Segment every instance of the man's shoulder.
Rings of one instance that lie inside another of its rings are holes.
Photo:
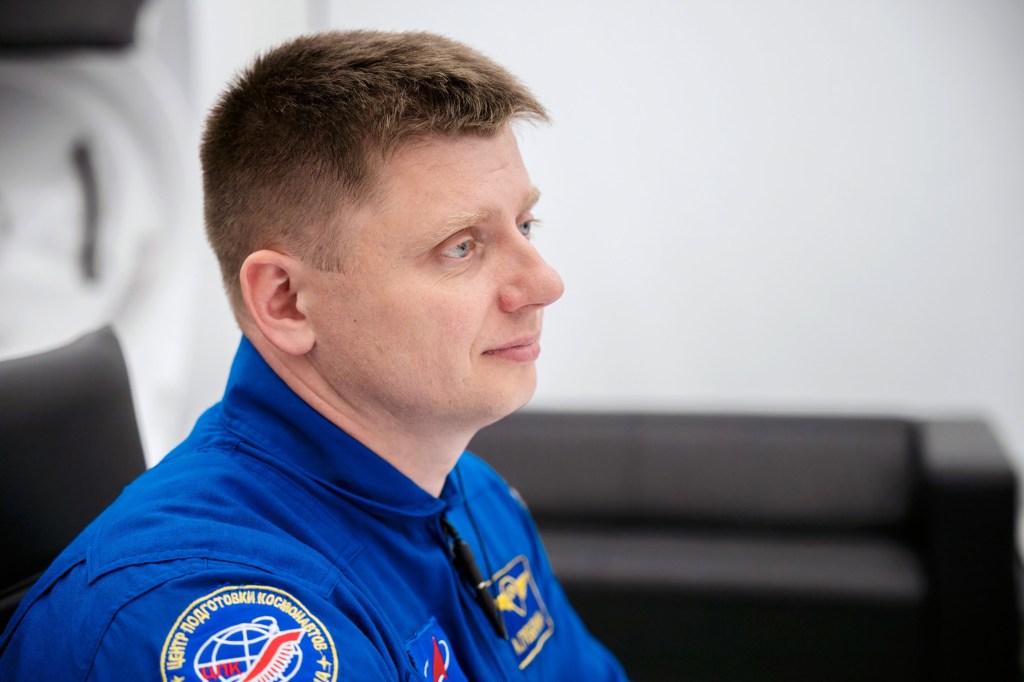
[[[273,466],[242,452],[228,438],[189,440],[135,482],[68,547],[30,591],[0,643],[0,680],[56,673],[62,679],[113,679],[114,674],[161,680],[229,679],[236,665],[245,671],[259,664],[286,665],[285,671],[302,670],[301,678],[331,680],[350,663],[365,666],[365,679],[398,679],[391,659],[384,656],[362,596],[344,574],[344,557],[359,554],[358,541],[334,534],[330,545],[316,540],[325,535],[307,490]],[[251,644],[243,666],[230,652],[239,638]],[[338,660],[337,642],[346,644],[346,661]]]
[[[84,549],[90,580],[129,566],[143,566],[178,560],[196,559],[240,564],[279,574],[302,576],[319,584],[331,584],[338,570],[331,563],[341,548],[330,547],[331,558],[324,556],[310,539],[318,525],[307,508],[311,500],[294,481],[249,456],[241,455],[230,447],[179,448],[126,489],[120,498],[87,530],[88,540]]]
[[[91,598],[115,608],[134,599],[133,584],[149,586],[175,579],[177,572],[197,571],[208,565],[239,566],[309,583],[312,589],[326,590],[337,581],[338,570],[331,559],[356,552],[358,546],[347,551],[343,547],[331,546],[329,559],[305,538],[316,527],[301,507],[302,494],[289,481],[234,451],[233,444],[204,442],[198,447],[188,441],[135,481],[59,555],[26,597],[26,601],[53,600],[53,595],[65,595],[71,604],[88,593]],[[342,544],[355,542],[350,538],[337,538]]]

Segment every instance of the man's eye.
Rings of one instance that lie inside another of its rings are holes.
[[[518,228],[521,234],[529,238],[535,225],[539,222],[535,219],[531,219],[519,224]]]
[[[448,258],[457,259],[463,259],[471,255],[475,247],[475,242],[471,239],[467,239],[458,243],[442,252],[442,255]]]

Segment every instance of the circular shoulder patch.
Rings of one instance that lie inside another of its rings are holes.
[[[163,682],[286,682],[292,679],[337,682],[337,653],[330,634],[319,620],[308,611],[302,603],[284,591],[268,586],[246,585],[224,587],[197,599],[184,610],[167,636],[161,655],[160,668]]]

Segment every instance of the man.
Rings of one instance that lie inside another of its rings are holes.
[[[207,412],[186,441],[137,482],[62,554],[25,600],[1,642],[0,679],[293,680],[624,680],[618,663],[585,630],[554,577],[528,514],[504,481],[464,449],[475,431],[524,405],[534,390],[543,309],[562,294],[562,282],[529,242],[538,193],[525,170],[510,125],[518,119],[546,119],[542,105],[506,71],[465,46],[428,34],[349,32],[302,37],[261,57],[225,94],[209,117],[202,148],[207,226],[243,336],[223,401]]]

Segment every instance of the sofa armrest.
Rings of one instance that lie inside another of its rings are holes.
[[[1019,643],[1019,629],[1014,569],[1016,559],[1015,534],[1017,482],[1007,456],[989,427],[980,421],[942,421],[920,423],[918,437],[922,468],[923,519],[931,580],[937,647],[933,657],[937,679],[1012,679],[1016,669]]]

